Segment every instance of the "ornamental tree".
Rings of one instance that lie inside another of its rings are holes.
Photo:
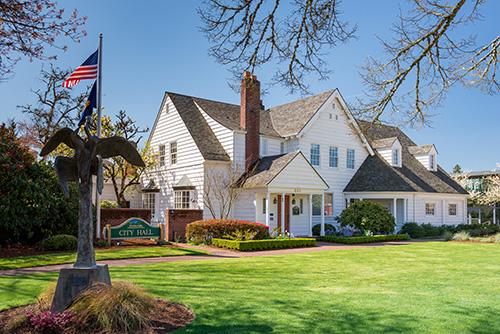
[[[13,68],[23,55],[31,61],[35,59],[43,60],[56,59],[56,55],[45,55],[45,47],[49,46],[61,49],[66,50],[68,46],[56,44],[56,38],[62,35],[69,38],[75,42],[80,42],[80,38],[86,35],[86,31],[81,29],[81,26],[85,24],[87,16],[79,17],[76,9],[67,17],[65,17],[65,10],[61,8],[54,2],[47,0],[2,0],[0,3],[0,80],[6,80],[11,74]]]
[[[395,229],[395,219],[389,211],[380,204],[368,201],[359,201],[350,205],[348,208],[344,209],[337,219],[342,227],[350,226],[361,231],[370,231],[374,233],[392,233]]]

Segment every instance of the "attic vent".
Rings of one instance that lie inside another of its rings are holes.
[[[166,103],[165,108],[165,113],[169,113],[169,109],[170,107],[169,103]]]
[[[336,107],[335,103],[332,103],[332,109],[336,109]]]

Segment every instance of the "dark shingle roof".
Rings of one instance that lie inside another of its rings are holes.
[[[315,95],[269,109],[275,129],[283,136],[294,135],[298,134],[308,122],[335,90],[334,89]]]
[[[249,169],[251,174],[244,182],[243,187],[247,188],[258,187],[265,187],[301,152],[293,152],[286,154],[271,156],[264,157],[260,159]]]
[[[203,116],[196,106],[192,97],[168,92],[167,93],[182,119],[195,142],[204,159],[206,160],[221,161],[230,161],[229,157],[214,134]]]
[[[382,192],[427,192],[432,193],[469,194],[457,183],[439,166],[436,172],[430,171],[425,167],[409,152],[408,147],[416,146],[414,142],[403,133],[399,128],[385,125],[374,125],[365,131],[365,135],[370,142],[382,139],[397,137],[402,146],[402,167],[395,167],[391,166],[377,153],[373,156],[368,156],[359,169],[345,188],[344,191],[349,192],[367,192],[371,191]],[[358,121],[362,129],[368,124],[362,121]]]
[[[229,129],[234,130],[243,130],[240,126],[240,106],[236,105],[193,97],[192,99],[212,118]],[[269,113],[270,112],[262,109],[260,117],[260,132],[262,135],[280,137],[279,133],[273,128]]]

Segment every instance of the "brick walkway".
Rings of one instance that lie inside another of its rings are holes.
[[[411,241],[400,241],[373,243],[357,245],[348,245],[323,242],[317,242],[317,247],[272,250],[248,252],[237,252],[209,247],[205,247],[190,245],[182,245],[183,248],[197,249],[210,252],[213,254],[207,254],[183,256],[160,257],[127,259],[100,261],[97,261],[98,264],[106,264],[109,266],[134,265],[154,263],[176,262],[181,261],[204,260],[227,258],[236,258],[290,254],[313,252],[335,250],[359,248],[367,248],[402,245],[429,241],[427,240],[413,240]],[[69,264],[62,264],[60,265],[53,265],[40,267],[26,268],[7,270],[0,271],[0,277],[27,274],[41,273],[57,271],[65,267],[72,266]]]

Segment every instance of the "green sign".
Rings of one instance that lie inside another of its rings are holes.
[[[110,230],[111,234],[111,239],[125,239],[152,238],[159,238],[161,233],[160,227],[154,227],[149,224],[145,221],[139,218],[131,218],[126,221],[122,224],[116,227],[106,228],[104,230],[104,235],[106,239],[109,239],[107,235],[107,231]]]

